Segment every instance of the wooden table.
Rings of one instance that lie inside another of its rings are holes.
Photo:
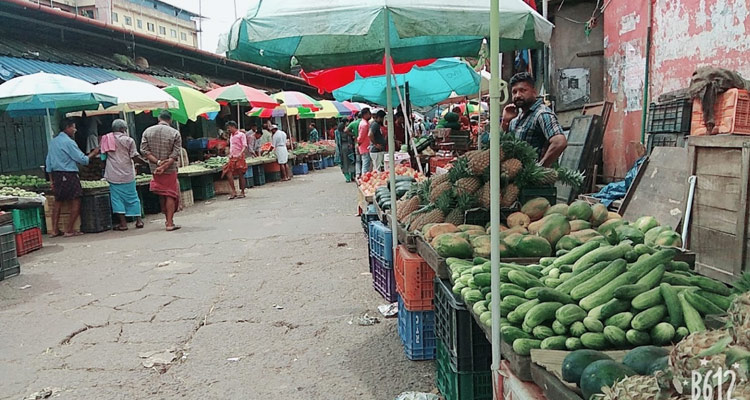
[[[416,248],[418,253],[435,272],[437,277],[441,279],[450,279],[451,274],[445,261],[445,258],[439,256],[429,243],[428,244],[422,236],[416,236]]]

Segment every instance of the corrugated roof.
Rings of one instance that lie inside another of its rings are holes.
[[[100,68],[64,64],[30,59],[0,56],[0,76],[5,80],[9,79],[15,76],[26,75],[41,72],[52,73],[77,78],[88,82],[94,84],[110,81],[118,78],[111,73]]]

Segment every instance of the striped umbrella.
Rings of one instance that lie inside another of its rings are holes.
[[[341,102],[325,100],[320,100],[321,110],[314,112],[310,114],[306,113],[306,114],[300,116],[300,118],[332,118],[343,117],[352,115],[354,111]]]
[[[260,90],[237,83],[232,85],[215,89],[206,93],[207,96],[224,105],[228,104],[264,108],[272,108],[278,105],[277,101]]]
[[[181,124],[185,124],[188,120],[195,121],[200,115],[205,118],[212,119],[220,109],[221,105],[204,94],[194,89],[187,87],[173,85],[162,89],[180,102],[178,108],[170,108],[169,110],[172,114],[173,119]]]
[[[293,91],[284,91],[271,95],[271,97],[288,108],[305,108],[311,111],[316,111],[320,110],[321,106],[319,102],[304,93]]]
[[[287,110],[284,106],[280,106],[275,108],[254,108],[245,114],[251,117],[268,118],[277,117],[281,117],[287,115]]]

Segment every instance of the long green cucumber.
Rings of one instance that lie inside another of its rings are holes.
[[[671,261],[675,256],[677,252],[673,249],[663,249],[649,256],[639,260],[635,263],[634,263],[629,271],[634,273],[637,275],[637,279],[640,279],[659,265]]]
[[[611,300],[614,296],[614,289],[624,285],[632,284],[638,279],[637,274],[631,271],[623,273],[607,283],[596,291],[580,300],[579,305],[586,310],[590,310],[599,305],[604,304]],[[626,264],[625,260],[617,260],[612,264],[621,263],[624,267]]]
[[[573,265],[573,272],[585,266],[595,264],[601,261],[612,261],[623,257],[627,251],[632,250],[632,246],[627,243],[623,243],[616,246],[609,247],[607,246],[600,247],[586,254],[577,260]]]
[[[686,327],[687,327],[690,333],[705,331],[706,329],[705,325],[699,313],[686,299],[683,292],[678,293],[678,298],[683,311],[684,318]]]
[[[571,297],[575,300],[580,300],[593,293],[610,282],[625,271],[626,267],[626,261],[619,259],[610,264],[596,276],[576,286],[570,293]]]
[[[552,264],[556,267],[567,264],[574,264],[578,259],[592,251],[598,248],[601,245],[597,242],[587,242],[573,249],[568,253],[554,260]]]
[[[561,293],[570,294],[571,290],[580,284],[587,281],[597,275],[608,266],[612,262],[608,261],[603,261],[592,266],[579,274],[575,274],[557,287],[556,286],[556,290],[560,291]]]
[[[707,299],[717,306],[725,311],[728,309],[731,303],[735,296],[734,295],[728,296],[724,296],[711,292],[702,290],[698,290],[697,294]],[[556,289],[559,290],[559,287]]]
[[[660,264],[643,276],[637,281],[637,284],[643,284],[647,286],[649,290],[659,285],[665,271],[665,266],[662,264]]]
[[[678,328],[684,324],[684,316],[677,292],[672,286],[667,283],[663,283],[659,285],[660,293],[664,301],[664,303],[667,307],[667,311],[669,315],[669,323]]]
[[[695,290],[688,290],[684,292],[684,296],[687,301],[698,311],[703,315],[720,314],[724,313],[724,310],[714,304],[709,300],[697,294]]]

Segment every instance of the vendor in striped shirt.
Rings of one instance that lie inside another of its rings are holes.
[[[525,141],[537,150],[539,163],[545,167],[549,167],[556,162],[567,146],[567,140],[555,114],[538,95],[533,77],[528,73],[523,72],[513,76],[510,81],[513,103],[507,105],[503,111],[502,126],[504,131],[513,133],[517,138]]]

